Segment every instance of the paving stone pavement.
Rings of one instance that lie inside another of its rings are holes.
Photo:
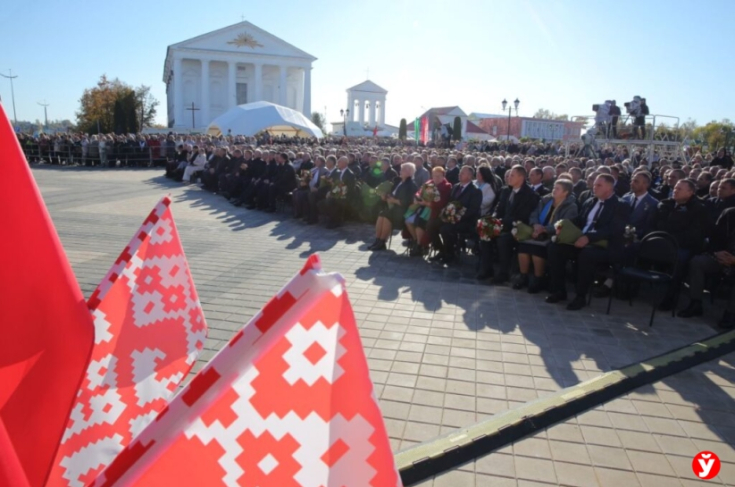
[[[634,391],[453,470],[417,485],[423,487],[547,486],[554,485],[588,487],[646,487],[735,485],[735,353],[695,367]],[[708,481],[698,479],[692,471],[692,459],[700,451],[713,451],[721,461],[720,474]]]
[[[172,208],[211,332],[195,369],[199,368],[301,268],[304,259],[313,252],[320,252],[325,270],[339,272],[345,277],[392,445],[396,451],[595,376],[599,373],[656,355],[714,334],[715,310],[710,309],[704,319],[683,320],[659,313],[653,328],[648,328],[649,304],[645,300],[631,306],[615,300],[611,315],[605,315],[606,300],[593,300],[592,306],[579,312],[567,312],[562,306],[543,303],[543,296],[475,283],[472,256],[457,268],[446,268],[404,255],[399,236],[393,239],[390,251],[375,253],[363,251],[374,235],[371,225],[352,223],[335,230],[301,224],[285,214],[269,214],[233,207],[220,196],[167,180],[159,170],[120,170],[35,167],[33,171],[85,296],[89,296],[158,199],[169,192],[172,196]]]

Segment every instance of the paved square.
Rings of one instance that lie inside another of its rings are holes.
[[[390,251],[375,254],[363,250],[373,237],[371,225],[353,223],[335,230],[305,225],[283,214],[272,215],[233,207],[220,196],[169,181],[157,170],[96,170],[36,167],[33,171],[84,293],[88,297],[160,196],[171,193],[173,211],[210,329],[209,338],[197,365],[196,371],[301,268],[304,259],[313,252],[321,252],[324,269],[344,274],[394,450],[398,450],[590,378],[605,371],[664,352],[714,334],[714,315],[704,321],[675,319],[659,313],[653,328],[648,328],[649,302],[643,301],[631,306],[616,300],[611,316],[604,315],[606,300],[593,300],[592,307],[576,313],[543,302],[542,296],[475,283],[472,256],[461,267],[448,269],[403,255],[399,236],[393,239]],[[675,435],[681,432],[656,414],[656,402],[636,400],[632,404],[651,410],[651,416],[641,410],[642,420],[608,414],[602,423],[578,426],[587,445],[608,445],[586,450],[588,455],[603,459],[609,468],[629,468],[628,461],[599,449],[625,446],[610,426],[661,433]],[[544,435],[544,446],[531,442],[514,458],[516,471],[534,471],[542,477],[551,463],[547,451],[551,448]],[[569,442],[558,449],[563,458],[587,458]],[[584,473],[572,463],[557,475],[576,479]],[[641,460],[649,470],[658,468],[670,475],[657,459]],[[513,468],[492,454],[486,462],[499,462],[498,469]],[[558,430],[571,432],[570,425],[560,425]]]

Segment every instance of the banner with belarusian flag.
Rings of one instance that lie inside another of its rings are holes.
[[[427,144],[429,140],[429,120],[428,115],[421,118],[421,128],[420,143]]]

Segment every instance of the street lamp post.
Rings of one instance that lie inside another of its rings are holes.
[[[511,117],[512,107],[508,105],[507,101],[504,99],[502,102],[503,111],[508,107],[509,114],[508,123],[508,127],[507,140],[510,141],[510,137]],[[516,115],[517,117],[518,108],[520,101],[516,98],[516,99],[513,103],[516,111]]]
[[[17,75],[13,76],[11,71],[13,70],[9,69],[9,75],[5,75],[1,73],[0,72],[0,76],[2,76],[10,80],[11,92],[11,98],[13,107],[14,121],[14,122],[17,127],[17,120],[15,104],[14,97],[14,92],[13,79],[17,78],[19,76]]]
[[[50,104],[46,103],[45,99],[44,102],[44,103],[37,102],[38,104],[39,105],[44,107],[44,117],[45,123],[44,128],[47,129],[48,129],[48,125],[47,108]]]
[[[340,114],[343,118],[343,135],[346,136],[346,124],[347,116],[348,118],[350,112],[349,108],[345,110],[344,109],[340,109]]]

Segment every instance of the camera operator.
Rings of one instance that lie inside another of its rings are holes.
[[[626,106],[628,113],[634,117],[633,126],[634,133],[637,137],[640,129],[641,138],[642,140],[646,138],[645,122],[645,118],[649,113],[649,109],[646,103],[646,99],[638,96],[635,96],[632,102],[627,103]]]
[[[612,100],[609,110],[609,114],[611,118],[610,122],[610,126],[612,134],[612,139],[617,139],[617,125],[619,117],[621,113],[620,107],[617,106],[615,100]],[[610,135],[608,132],[608,139]]]

